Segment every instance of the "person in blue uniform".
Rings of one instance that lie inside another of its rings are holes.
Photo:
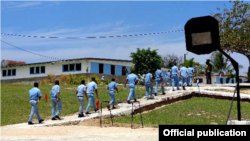
[[[187,79],[188,86],[192,86],[192,81],[195,74],[194,73],[194,69],[191,64],[190,66],[189,64],[188,73],[188,81]]]
[[[162,86],[163,80],[163,74],[160,67],[156,70],[155,75],[156,84],[155,89],[155,96],[157,96],[158,92],[158,86],[161,85],[162,93],[164,95],[165,95],[164,88],[163,84]]]
[[[126,87],[126,85],[127,83],[130,89],[130,92],[128,97],[127,100],[128,104],[130,104],[130,100],[132,95],[133,95],[134,101],[138,101],[136,99],[135,90],[135,86],[138,82],[138,76],[133,73],[136,71],[132,70],[131,69],[131,74],[128,75],[125,82],[124,87],[125,89]]]
[[[176,67],[176,62],[172,68],[171,69],[172,86],[172,90],[174,91],[175,89],[174,88],[176,82],[177,84],[177,90],[181,90],[179,88],[179,73],[177,65]]]
[[[166,73],[165,77],[166,81],[166,85],[169,86],[170,86],[171,77],[171,73],[169,69]]]
[[[34,88],[30,89],[29,92],[29,96],[31,107],[32,105],[31,112],[28,122],[29,125],[33,125],[35,123],[32,123],[32,120],[35,113],[36,115],[39,123],[42,123],[44,120],[40,118],[38,107],[37,104],[38,106],[38,101],[42,100],[41,99],[41,95],[42,96],[41,92],[38,88],[39,85],[36,81],[34,84]]]
[[[114,78],[112,78],[112,83],[111,81],[108,85],[108,88],[107,89],[109,90],[109,94],[111,98],[111,100],[108,106],[109,111],[110,109],[110,105],[114,106],[112,108],[112,109],[116,109],[115,104],[115,89],[117,92],[118,93],[117,83],[116,83]]]
[[[77,89],[76,93],[77,97],[78,102],[79,100],[80,105],[79,109],[79,113],[78,117],[84,117],[83,111],[84,101],[84,94],[86,97],[88,101],[88,98],[86,92],[85,80],[82,80],[81,83],[82,84],[78,86]]]
[[[96,81],[94,77],[92,78],[92,82],[88,83],[87,87],[86,88],[88,98],[89,98],[87,107],[85,113],[86,114],[92,114],[88,112],[90,111],[89,110],[92,103],[93,103],[93,105],[95,112],[99,109],[96,108],[94,94],[95,91],[97,99],[99,99],[98,94]]]
[[[62,108],[62,104],[60,98],[60,89],[59,82],[57,79],[55,82],[55,85],[53,86],[51,92],[50,90],[51,95],[52,107],[52,120],[61,119],[59,116],[60,112]],[[58,107],[58,109],[56,114],[55,115],[56,108],[56,104]]]
[[[146,98],[149,99],[149,89],[151,89],[150,94],[151,98],[152,97],[153,91],[153,75],[152,74],[148,72],[145,76],[145,80],[146,94]]]
[[[182,84],[183,90],[185,90],[185,87],[187,83],[188,71],[188,70],[183,64],[182,67],[180,69],[180,73]]]

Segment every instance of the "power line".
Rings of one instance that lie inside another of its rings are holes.
[[[0,41],[2,42],[13,47],[26,52],[29,53],[43,57],[52,59],[57,60],[63,60],[61,59],[60,59],[48,56],[36,53],[26,50],[11,44],[5,41],[1,40]]]
[[[171,33],[182,32],[185,30],[173,30],[171,31],[157,32],[149,33],[133,34],[122,35],[108,36],[86,36],[88,37],[83,36],[77,37],[78,36],[72,37],[66,37],[50,36],[43,36],[29,35],[13,34],[5,33],[1,33],[1,35],[12,36],[23,37],[36,38],[40,38],[57,39],[90,39],[107,38],[118,38],[129,37],[146,36],[155,35]]]

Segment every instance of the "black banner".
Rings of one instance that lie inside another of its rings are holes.
[[[248,125],[159,125],[159,140],[161,141],[166,140],[172,138],[176,138],[174,139],[181,138],[181,137],[187,139],[187,137],[194,139],[198,139],[213,138],[221,137],[229,139],[234,138],[249,138],[250,136],[250,126]]]

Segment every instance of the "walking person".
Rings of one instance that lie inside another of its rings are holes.
[[[130,100],[132,95],[133,95],[134,101],[138,101],[136,99],[135,90],[135,86],[138,82],[138,76],[133,73],[136,71],[132,70],[131,69],[131,74],[128,75],[125,82],[124,87],[126,90],[126,86],[127,82],[130,89],[130,92],[128,97],[127,100],[128,104],[130,104]]]
[[[91,103],[93,103],[93,105],[95,112],[99,109],[96,108],[94,94],[95,91],[97,99],[99,99],[98,94],[97,86],[95,78],[93,76],[92,81],[93,82],[88,83],[87,87],[86,88],[88,98],[89,98],[87,107],[85,113],[86,114],[92,114],[90,113],[89,112],[89,108],[90,110]]]
[[[171,78],[171,74],[170,70],[168,70],[165,75],[166,82],[166,86],[170,86]]]
[[[81,118],[79,117],[84,117],[83,111],[84,101],[84,96],[85,94],[87,101],[88,99],[86,92],[85,80],[82,80],[81,83],[82,84],[78,86],[77,89],[76,93],[78,102],[80,103],[79,112],[79,113],[78,117]]]
[[[223,73],[224,72],[220,71],[220,84],[223,84],[223,78],[221,77]]]
[[[211,81],[211,76],[212,68],[212,64],[211,64],[209,59],[208,58],[206,62],[205,73],[207,81],[207,84],[212,84]]]
[[[62,108],[62,104],[60,98],[60,89],[59,82],[57,79],[55,82],[55,85],[53,86],[51,92],[50,90],[51,95],[52,107],[52,120],[56,120],[57,119],[61,120],[61,118],[59,116],[60,112]],[[58,109],[56,114],[55,115],[56,108],[56,104],[58,107]]]
[[[115,89],[117,92],[118,93],[117,83],[116,83],[114,78],[112,78],[112,83],[111,81],[108,85],[108,88],[107,89],[109,90],[109,94],[111,98],[111,100],[109,104],[108,103],[108,108],[110,111],[110,105],[114,106],[112,108],[112,109],[116,109],[115,104]]]
[[[193,69],[192,65],[189,65],[189,68],[187,68],[188,72],[188,77],[187,81],[188,85],[187,83],[188,86],[192,86],[192,81],[195,74],[194,71],[194,67]]]
[[[165,95],[164,89],[164,85],[161,83],[165,83],[163,81],[163,74],[160,67],[156,70],[155,75],[156,84],[155,89],[155,96],[157,96],[158,92],[158,86],[160,85],[162,90],[162,94]]]
[[[177,68],[176,63],[173,64],[175,65],[171,68],[171,72],[172,84],[172,90],[175,91],[175,89],[174,88],[176,82],[177,84],[177,90],[181,90],[179,88],[179,75],[178,66]]]
[[[182,84],[183,90],[185,90],[185,87],[187,83],[188,71],[188,70],[183,64],[182,67],[180,69],[180,73]]]
[[[32,123],[32,120],[35,113],[37,117],[39,123],[42,123],[44,120],[40,118],[38,107],[37,104],[38,106],[38,101],[42,100],[41,99],[42,94],[41,93],[40,89],[38,89],[39,84],[36,81],[34,84],[34,88],[30,89],[29,92],[29,96],[31,107],[32,105],[31,111],[30,118],[29,116],[28,123],[29,125],[33,125],[35,123]]]
[[[153,90],[153,75],[152,74],[148,72],[145,76],[145,80],[146,94],[146,98],[149,99],[150,99],[151,96],[152,98]],[[150,98],[149,95],[149,88],[150,90]]]

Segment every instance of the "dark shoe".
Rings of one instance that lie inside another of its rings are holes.
[[[176,89],[179,90],[181,89]]]
[[[131,103],[130,100],[127,100],[127,103],[130,104]]]
[[[79,114],[78,117],[84,117],[84,114]]]
[[[41,123],[45,120],[43,119],[41,119],[40,118],[39,123]]]
[[[33,125],[35,123],[29,122],[28,121],[28,125]]]
[[[62,119],[58,116],[55,116],[55,118],[60,120]]]
[[[99,110],[97,109],[93,110],[96,112]]]
[[[107,106],[108,110],[110,110],[110,105]]]
[[[92,113],[86,112],[84,113],[86,114],[90,114]]]
[[[186,90],[185,87],[186,86],[183,86],[183,90]]]
[[[164,96],[166,93],[163,93]]]
[[[52,119],[53,120],[57,120],[54,116]]]
[[[134,99],[134,102],[137,102],[137,99]]]
[[[117,109],[117,107],[113,106],[112,109]]]
[[[175,89],[171,90],[174,91],[175,91]]]
[[[157,93],[155,93],[155,96],[157,96]]]

